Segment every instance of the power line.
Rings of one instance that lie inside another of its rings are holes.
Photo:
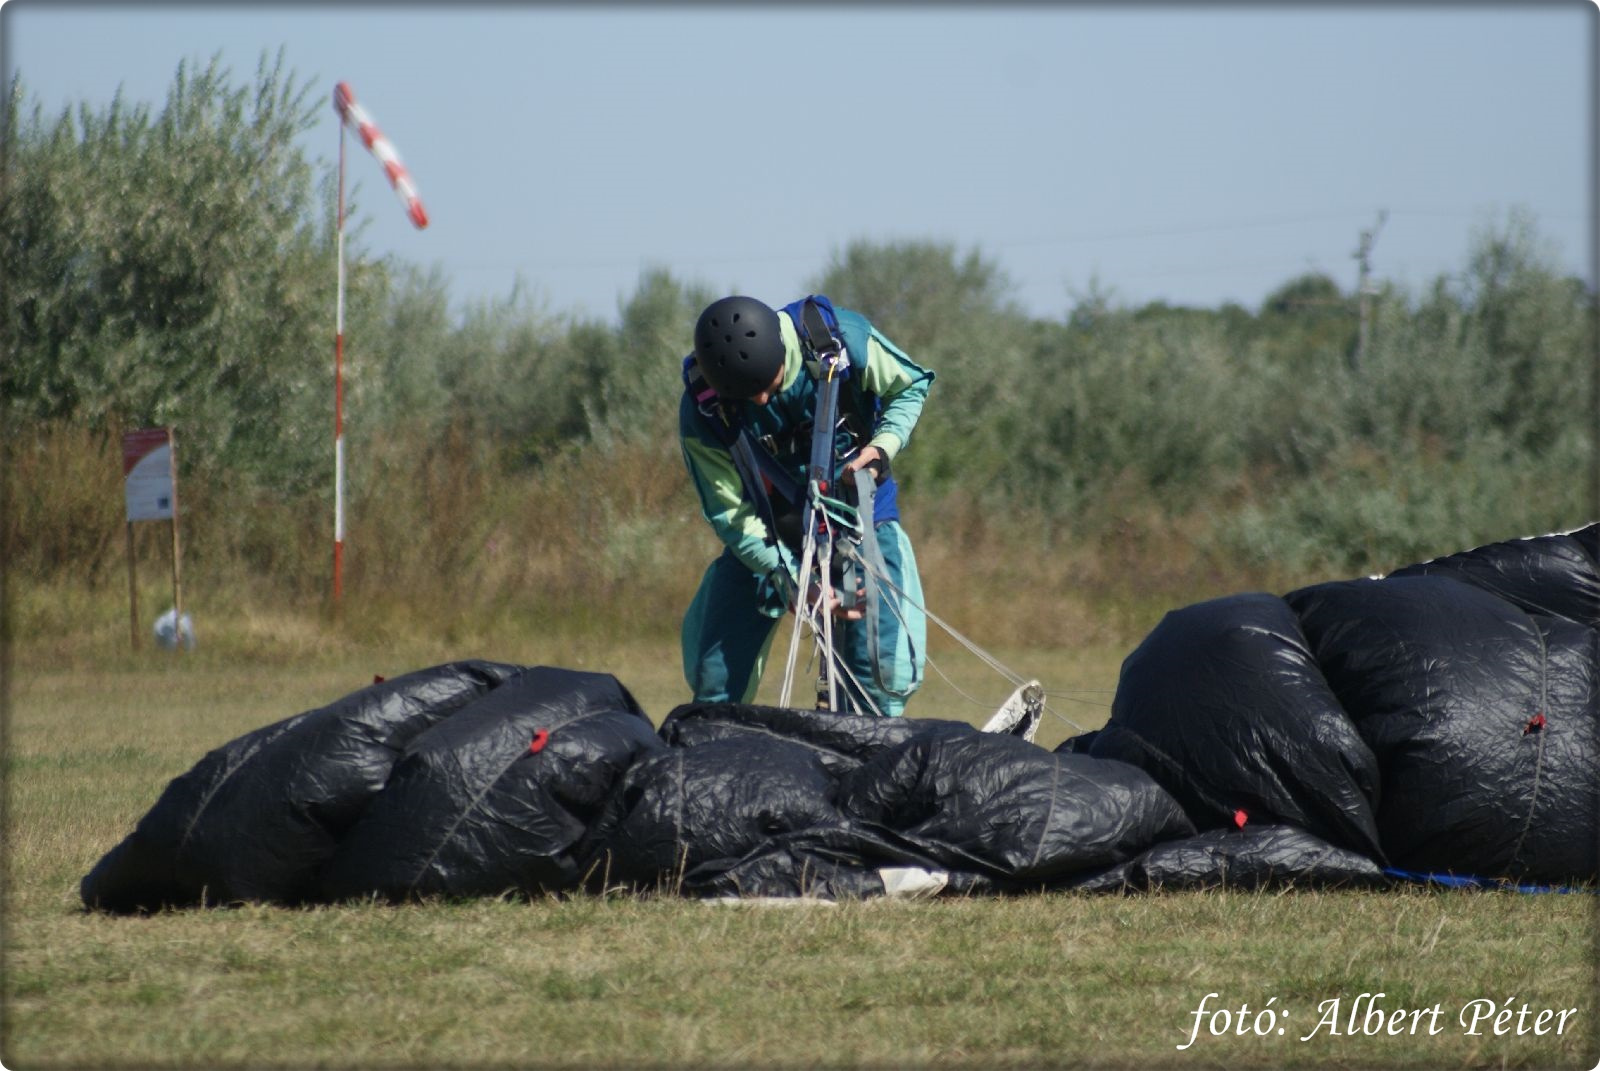
[[[1094,242],[1173,237],[1261,229],[1305,223],[1345,220],[1364,210],[1350,209],[1241,218],[1201,223],[1139,227],[1099,231],[1086,231],[1027,237],[1003,237],[973,240],[987,251],[1072,245]],[[544,271],[601,270],[668,261],[665,257],[648,254],[621,254],[611,257],[485,262],[460,265],[457,270],[523,270]],[[670,258],[673,264],[692,264],[704,267],[770,264],[806,264],[818,262],[819,253],[769,249],[761,251],[713,251],[698,255],[681,255]],[[1395,215],[1448,218],[1483,218],[1484,212],[1464,209],[1401,209]],[[895,239],[864,237],[868,241],[891,241]],[[935,235],[933,240],[947,240]],[[1549,217],[1555,219],[1580,217]]]

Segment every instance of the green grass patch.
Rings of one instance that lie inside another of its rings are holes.
[[[11,686],[5,774],[4,1060],[7,1067],[571,1067],[1589,1067],[1594,1065],[1594,898],[1421,891],[1161,894],[1135,897],[1054,894],[1007,898],[759,907],[628,896],[287,908],[257,906],[120,919],[82,912],[76,882],[205,751],[257,726],[324,704],[371,680],[454,657],[424,646],[316,660],[296,671],[205,656],[128,658],[108,669],[46,667],[23,650]],[[537,647],[556,665],[580,660],[619,673],[657,720],[682,697],[671,644],[624,641],[608,652],[572,639],[510,642],[483,655],[525,660]],[[1091,726],[1103,721],[1120,656],[1107,648],[1072,653],[1007,650],[1006,658],[1053,683],[1052,703]],[[1309,1036],[1325,1005],[1379,993],[1385,1009],[1441,1007],[1437,1035]],[[1576,1011],[1560,1034],[1467,1034],[1459,1011],[1475,999]],[[1211,1007],[1283,1010],[1284,1033],[1201,1035],[1183,1051],[1207,993]],[[921,713],[960,718],[983,711],[934,678]],[[975,696],[984,684],[958,672],[954,680]],[[1075,730],[1046,723],[1052,738]]]

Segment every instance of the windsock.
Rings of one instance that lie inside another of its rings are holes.
[[[364,144],[380,162],[394,189],[405,205],[409,216],[418,229],[426,228],[428,216],[408,172],[388,138],[382,133],[362,106],[356,101],[353,91],[347,82],[339,82],[334,90],[333,103],[343,122],[358,134]]]

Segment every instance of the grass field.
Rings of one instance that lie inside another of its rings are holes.
[[[1596,1064],[1594,898],[1412,891],[1165,894],[1133,897],[1054,895],[760,908],[629,897],[288,909],[255,907],[116,919],[81,912],[76,882],[129,831],[167,783],[217,743],[362,687],[372,679],[468,655],[614,671],[658,721],[680,698],[675,641],[410,641],[383,648],[320,644],[316,635],[255,645],[248,634],[274,625],[248,622],[191,655],[127,654],[125,632],[88,644],[14,650],[7,683],[3,1055],[6,1067],[1053,1067],[1591,1067]],[[1103,722],[1123,650],[1110,645],[1075,652],[997,651],[1007,665],[1045,680],[1054,710],[1087,728]],[[935,674],[911,713],[978,720],[1007,690],[951,650],[934,653],[972,702]],[[1363,1034],[1377,1008],[1438,1013],[1407,1019],[1417,1033]],[[1508,1034],[1460,1018],[1481,999],[1511,1008]],[[1245,1032],[1212,1035],[1212,1011],[1246,1005]],[[1048,746],[1078,730],[1053,716],[1039,737]],[[1540,1010],[1576,1009],[1556,1034],[1552,1015],[1535,1034]],[[1197,1008],[1213,992],[1193,1044]]]

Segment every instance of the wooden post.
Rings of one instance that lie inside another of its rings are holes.
[[[175,433],[169,426],[168,433],[170,467],[172,487],[171,542],[176,645],[175,649],[181,651],[184,645],[181,588],[181,565],[179,530],[179,504],[176,462]]]
[[[123,468],[127,526],[126,533],[130,602],[130,641],[135,652],[139,649],[139,617],[137,583],[137,535],[134,525],[140,521],[169,519],[171,541],[175,634],[182,638],[182,591],[176,455],[174,430],[169,426],[123,432]],[[167,450],[165,472],[159,468],[160,458],[158,450]]]
[[[135,653],[139,648],[139,633],[138,602],[135,560],[135,542],[134,521],[126,521],[126,542],[130,604],[130,636],[131,648]]]

